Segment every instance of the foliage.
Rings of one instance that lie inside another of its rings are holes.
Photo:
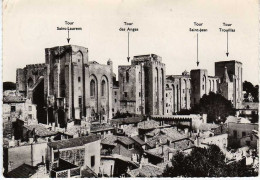
[[[247,98],[249,96],[249,92],[251,94],[254,99],[253,101],[255,102],[259,102],[259,87],[258,85],[254,86],[251,82],[245,81],[243,83],[243,91],[246,91],[245,98]],[[248,101],[248,99],[244,99],[246,100],[244,101]]]
[[[16,88],[16,84],[12,82],[3,82],[3,91],[8,90],[15,90]]]
[[[133,115],[127,112],[128,113],[120,113],[118,110],[117,112],[113,118],[112,119],[124,118],[128,117],[132,117]]]
[[[248,176],[254,176],[257,174],[252,173],[248,167],[246,167],[245,163],[239,162],[235,162],[231,164],[226,164],[224,155],[217,145],[211,145],[208,149],[204,148],[195,147],[188,156],[179,151],[172,159],[172,166],[170,167],[167,166],[163,174],[164,177],[227,177]]]
[[[202,114],[207,114],[207,118],[209,123],[213,122],[218,123],[223,122],[225,121],[227,116],[231,115],[235,115],[235,111],[232,105],[231,101],[228,100],[220,94],[216,94],[212,92],[211,92],[207,95],[205,94],[200,100],[199,104],[197,105],[193,108],[193,111]]]

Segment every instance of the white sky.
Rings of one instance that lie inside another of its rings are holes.
[[[26,64],[45,63],[45,48],[67,44],[67,31],[56,31],[57,26],[65,26],[65,21],[74,21],[74,27],[82,27],[83,31],[74,31],[70,32],[71,44],[83,46],[89,48],[89,59],[104,63],[110,58],[114,64],[114,71],[117,75],[117,69],[118,65],[122,65],[131,64],[127,62],[127,32],[120,32],[119,28],[124,26],[123,22],[133,22],[135,27],[139,29],[139,32],[130,33],[130,56],[153,53],[161,56],[163,61],[166,65],[166,74],[180,74],[185,70],[189,71],[196,68],[196,33],[189,31],[189,27],[194,28],[193,22],[199,22],[203,23],[203,28],[207,28],[209,32],[203,33],[199,33],[199,59],[200,63],[199,68],[203,68],[208,69],[210,75],[214,75],[214,62],[225,60],[237,60],[243,62],[243,80],[251,81],[254,84],[258,84],[259,35],[258,14],[259,9],[257,0],[178,0],[161,1],[145,0],[140,1],[110,0],[111,1],[67,0],[5,0],[3,4],[3,81],[15,81],[16,75],[16,68],[23,68]],[[232,23],[232,27],[237,31],[234,33],[229,33],[229,58],[226,57],[226,33],[218,32],[223,22]]]

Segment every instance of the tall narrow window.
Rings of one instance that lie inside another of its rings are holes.
[[[101,87],[101,94],[103,97],[106,93],[106,84],[105,80],[102,80]]]
[[[95,95],[95,81],[92,79],[90,83],[90,96],[94,97]]]
[[[81,77],[78,77],[78,82],[81,82]]]
[[[11,106],[11,112],[15,112],[16,110],[16,106]]]
[[[129,80],[129,73],[130,72],[126,71],[126,81],[128,84]]]
[[[80,97],[78,98],[79,106],[80,108],[82,105],[82,97]]]
[[[91,156],[91,167],[95,166],[95,156]]]

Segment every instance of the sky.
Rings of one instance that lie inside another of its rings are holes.
[[[219,61],[236,60],[243,63],[243,79],[251,82],[255,85],[259,83],[259,26],[258,15],[259,7],[258,0],[231,0],[227,1],[221,0],[166,0],[162,1],[156,0],[133,0],[129,1],[123,0],[47,0],[4,0],[3,5],[3,81],[16,81],[16,69],[24,67],[28,64],[45,63],[45,48],[67,45],[67,31],[58,31],[56,27],[67,27],[65,21],[75,22],[72,27],[81,27],[83,31],[70,31],[70,44],[87,47],[89,51],[89,60],[94,60],[102,64],[106,63],[109,58],[113,61],[113,68],[116,75],[118,65],[128,65],[127,59],[128,53],[128,42],[127,32],[118,31],[120,27],[126,28],[124,22],[134,23],[129,27],[138,28],[137,32],[130,32],[129,39],[129,54],[131,58],[136,55],[149,54],[156,54],[162,57],[162,62],[166,64],[166,75],[179,75],[185,70],[198,69],[208,69],[208,74],[214,76],[214,62]],[[198,33],[199,40],[198,45],[198,58],[200,63],[197,68],[197,33],[188,30],[195,27],[194,22],[204,23],[201,27],[208,31]],[[228,45],[229,57],[226,56],[227,48],[227,33],[219,31],[224,22],[231,24],[235,32],[228,33]]]

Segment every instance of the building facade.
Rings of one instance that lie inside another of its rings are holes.
[[[112,100],[113,74],[112,61],[109,60],[105,66],[94,61],[88,61],[88,49],[84,47],[72,45],[68,45],[66,46],[59,46],[45,49],[45,64],[35,65],[29,65],[22,69],[17,69],[17,91],[24,92],[27,98],[32,99],[33,103],[37,104],[38,118],[39,122],[48,124],[51,123],[60,124],[61,128],[66,126],[68,120],[82,119],[84,117],[88,117],[91,121],[106,122],[108,118],[112,118]]]
[[[162,59],[160,56],[154,54],[134,56],[130,66],[119,66],[118,71],[119,86],[120,96],[120,109],[122,112],[126,112],[138,114],[146,114],[151,115],[155,114],[162,115],[165,113],[165,64],[162,63]]]
[[[233,83],[233,100],[232,102],[235,108],[237,109],[241,107],[243,99],[242,93],[243,91],[243,72],[242,63],[238,61],[233,60],[231,61],[225,61],[215,62],[215,75],[220,77],[220,78],[226,75],[226,71],[225,73],[226,70],[230,81],[231,82]],[[231,91],[231,88],[230,89]]]

